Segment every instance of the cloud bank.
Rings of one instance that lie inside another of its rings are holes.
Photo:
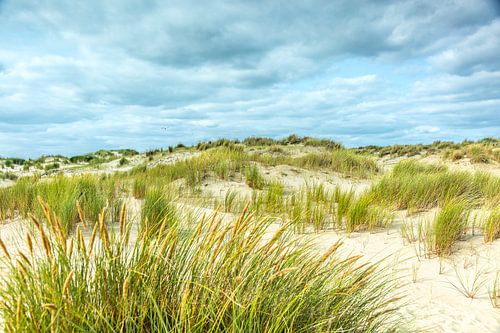
[[[50,153],[75,154],[103,148],[131,148],[142,149],[223,137],[240,138],[251,135],[282,136],[292,132],[333,138],[351,145],[427,142],[439,139],[461,140],[500,135],[500,13],[495,1],[460,0],[446,1],[304,1],[300,2],[210,1],[87,1],[83,2],[3,0],[0,6],[0,155],[33,156]]]

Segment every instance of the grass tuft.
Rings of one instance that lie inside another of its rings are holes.
[[[30,264],[3,259],[11,272],[0,283],[0,309],[7,331],[30,331],[87,332],[158,331],[181,332],[344,332],[348,330],[358,332],[389,332],[402,325],[395,313],[399,301],[394,292],[395,283],[391,272],[375,264],[362,264],[357,256],[343,260],[335,253],[340,244],[335,244],[320,258],[310,243],[296,242],[282,229],[269,240],[264,238],[271,221],[256,219],[245,213],[234,222],[224,223],[215,215],[208,219],[201,218],[195,226],[184,225],[181,220],[154,237],[145,231],[127,243],[131,225],[127,222],[119,235],[102,223],[95,223],[95,241],[86,242],[82,237],[69,252],[66,238],[61,238],[56,228],[50,228],[42,235],[49,251],[45,254],[37,254],[30,258]],[[36,233],[31,237],[40,239]]]
[[[443,256],[451,254],[454,245],[466,231],[469,214],[468,204],[465,201],[454,200],[448,202],[442,206],[435,219],[432,228],[433,245],[434,251],[438,256]]]
[[[452,199],[458,199],[467,200],[477,205],[484,203],[489,203],[494,206],[500,203],[500,196],[497,189],[500,188],[500,178],[482,173],[471,174],[467,172],[453,172],[440,165],[428,165],[411,160],[398,163],[391,172],[380,179],[370,190],[370,195],[374,201],[395,209],[407,209],[411,211],[417,211],[424,210],[438,206]]]
[[[346,227],[346,231],[349,232],[365,230],[373,230],[378,227],[385,227],[393,220],[393,216],[384,209],[378,206],[373,204],[372,199],[367,195],[362,195],[351,204],[347,212]]]
[[[264,178],[261,174],[258,168],[254,163],[246,168],[245,173],[246,184],[250,187],[254,189],[262,189],[265,185],[266,183]]]
[[[489,243],[494,241],[496,239],[500,238],[500,208],[498,208],[492,211],[491,211],[484,225],[484,232],[483,230],[484,238],[485,242]]]
[[[144,203],[141,210],[141,223],[140,232],[152,237],[155,236],[159,236],[158,232],[166,226],[171,226],[175,224],[177,220],[177,213],[174,205],[172,201],[168,196],[165,190],[158,188],[152,188],[147,191],[144,199]]]

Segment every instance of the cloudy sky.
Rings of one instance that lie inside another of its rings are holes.
[[[139,150],[222,137],[241,138],[252,135],[279,137],[292,133],[333,138],[349,146],[473,139],[500,135],[500,7],[496,1],[469,0],[359,1],[345,0],[328,1],[221,1],[87,0],[83,1],[29,0],[0,0],[0,155],[31,157],[55,152],[70,155],[106,148],[134,148]]]

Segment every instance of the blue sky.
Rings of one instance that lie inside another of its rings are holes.
[[[69,155],[110,148],[133,148],[141,150],[222,137],[241,138],[252,135],[279,137],[292,133],[333,138],[349,146],[473,139],[500,135],[500,7],[496,1],[469,0],[423,1],[167,1],[88,0],[84,1],[28,0],[0,0],[0,155],[30,157],[59,153]]]

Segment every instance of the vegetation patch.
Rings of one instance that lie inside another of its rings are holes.
[[[489,215],[485,222],[483,232],[484,236],[484,240],[487,242],[491,242],[495,240],[496,239],[500,238],[500,208],[495,208],[497,209],[492,210]]]
[[[225,224],[215,215],[208,219],[201,219],[193,228],[179,222],[166,228],[167,218],[159,228],[166,231],[153,234],[144,230],[136,239],[130,239],[130,224],[122,217],[119,231],[106,227],[104,211],[96,222],[91,240],[85,240],[79,228],[75,239],[71,238],[53,220],[45,231],[34,218],[35,232],[29,236],[28,244],[40,240],[44,245],[44,254],[23,253],[16,263],[6,248],[5,262],[10,272],[2,281],[0,292],[1,303],[0,308],[6,329],[10,331],[43,331],[48,329],[59,332],[147,331],[190,332],[315,332],[319,331],[340,332],[350,331],[365,332],[395,331],[401,324],[396,315],[398,300],[394,291],[396,285],[389,271],[376,264],[358,263],[359,257],[341,259],[336,253],[341,243],[335,244],[319,258],[310,243],[298,243],[289,238],[285,228],[280,229],[269,241],[263,238],[269,222],[265,220],[257,220],[244,213],[234,222]]]
[[[495,205],[499,203],[500,197],[497,189],[500,188],[500,178],[483,173],[471,174],[467,172],[454,172],[441,165],[427,165],[411,160],[398,163],[391,172],[383,177],[368,191],[374,201],[396,209],[407,209],[411,211],[425,210],[436,206],[454,198],[462,198],[478,205],[484,203]]]
[[[45,215],[39,204],[40,199],[47,202],[59,219],[61,224],[66,230],[70,230],[78,222],[96,221],[99,213],[108,202],[112,202],[118,198],[121,188],[115,179],[107,178],[102,179],[89,175],[74,177],[67,177],[59,175],[49,180],[32,177],[25,177],[20,179],[12,186],[0,189],[0,217],[7,218],[13,218],[19,215],[26,218],[31,214],[36,216],[40,220],[46,220]]]

